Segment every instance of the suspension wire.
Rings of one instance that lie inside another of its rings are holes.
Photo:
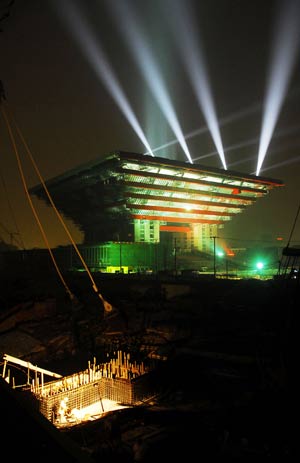
[[[34,160],[29,148],[13,116],[9,110],[9,108],[7,108],[8,113],[13,121],[16,128],[17,132],[25,147],[28,156],[43,187],[50,203],[54,210],[58,218],[69,238],[75,250],[87,273],[92,283],[93,290],[96,292],[102,303],[106,312],[112,312],[112,305],[104,299],[103,295],[100,292],[87,265],[80,252],[70,232],[55,205],[47,187]],[[42,226],[38,218],[30,197],[28,190],[26,186],[24,186],[28,199],[33,210],[37,221],[39,225],[46,244],[59,275],[61,274],[55,261],[53,254],[51,250],[46,236]],[[16,150],[15,143],[13,139],[11,128],[9,124],[8,118],[6,114],[5,108],[2,108],[2,112],[4,115],[7,125],[9,129],[10,136],[13,141],[20,171],[22,179],[23,180],[24,178],[19,157]],[[67,290],[71,298],[75,298],[74,297],[68,288]],[[64,280],[61,275],[61,277],[64,285],[66,288],[66,284]],[[7,106],[7,103],[4,104]]]
[[[9,210],[15,227],[16,232],[11,232],[2,224],[0,224],[0,226],[4,229],[6,233],[8,233],[15,242],[21,249],[25,250],[25,245],[16,220],[10,200],[8,192],[4,178],[1,171],[0,172],[0,176],[2,185],[5,192]],[[14,236],[14,235],[18,235],[19,237],[17,240]]]
[[[19,171],[25,193],[27,197],[29,204],[31,208],[40,230],[46,246],[49,252],[54,265],[57,272],[61,281],[67,292],[71,300],[75,298],[74,297],[62,275],[59,269],[52,251],[45,232],[43,227],[39,219],[38,215],[30,197],[20,158],[14,137],[5,110],[1,104],[1,112],[5,120],[7,127],[9,135],[13,148],[17,161]]]

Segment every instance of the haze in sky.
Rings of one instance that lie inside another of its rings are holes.
[[[45,180],[50,179],[86,162],[103,158],[115,150],[145,153],[147,149],[120,105],[124,101],[131,109],[154,154],[158,156],[188,162],[183,146],[176,137],[175,128],[181,131],[192,160],[205,166],[223,167],[214,139],[208,127],[208,121],[196,95],[190,73],[176,43],[173,27],[177,28],[180,38],[180,25],[176,18],[175,2],[160,0],[131,1],[117,0],[127,13],[111,12],[106,1],[31,0],[10,2],[1,0],[0,5],[0,76],[5,92],[5,103],[13,116]],[[256,172],[261,132],[270,82],[270,71],[277,48],[285,58],[283,38],[278,37],[280,25],[276,19],[280,7],[290,2],[267,1],[237,2],[233,0],[192,1],[195,38],[199,40],[201,55],[211,99],[203,99],[216,111],[211,120],[218,122],[221,140],[228,169],[247,174]],[[282,91],[282,99],[260,174],[265,177],[282,180],[286,186],[278,188],[234,218],[222,231],[222,236],[230,238],[243,248],[252,240],[267,246],[277,245],[277,238],[282,236],[284,244],[288,241],[299,206],[300,142],[300,116],[299,48],[296,43],[284,91],[275,85],[275,94]],[[25,248],[45,247],[24,192],[16,157],[5,121],[1,114],[0,124],[0,240],[10,243],[22,242]],[[102,65],[87,41],[80,45],[73,32],[68,25],[72,19],[68,8],[69,2],[77,7],[91,37],[102,51]],[[52,247],[70,242],[50,209],[33,198],[45,227]],[[136,52],[129,46],[124,36],[132,10],[140,34]],[[29,188],[40,183],[22,147],[19,152]],[[76,242],[80,243],[83,237],[77,228],[67,220]],[[191,47],[194,42],[185,40],[186,57],[198,56]],[[292,244],[300,244],[300,231],[298,223],[292,235]],[[111,94],[112,87],[120,93],[118,99]],[[287,59],[282,60],[282,69],[290,65]],[[299,8],[299,0],[291,0],[294,7]],[[93,66],[91,55],[99,62]],[[103,80],[104,62],[107,81]],[[167,91],[158,98],[156,92]]]

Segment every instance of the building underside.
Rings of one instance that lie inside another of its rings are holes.
[[[211,246],[212,237],[217,235],[217,230],[276,187],[283,186],[282,182],[278,180],[193,164],[133,153],[119,151],[111,154],[107,157],[78,167],[48,181],[46,185],[54,203],[59,211],[74,222],[84,235],[84,244],[92,245],[111,240],[126,242],[140,242],[157,243],[176,238],[177,245],[186,251],[197,250],[207,252]],[[37,185],[30,190],[31,194],[50,204],[42,185]]]

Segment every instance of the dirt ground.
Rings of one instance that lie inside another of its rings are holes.
[[[153,401],[133,409],[120,411],[98,422],[63,431],[92,461],[114,461],[121,458],[130,461],[151,461],[155,458],[191,458],[195,455],[210,457],[293,456],[296,448],[295,421],[296,385],[295,378],[298,323],[299,282],[240,280],[159,281],[152,279],[104,279],[100,275],[97,283],[114,308],[112,313],[106,314],[96,295],[92,294],[81,276],[74,281],[74,291],[78,297],[78,302],[71,304],[55,283],[50,292],[43,292],[43,285],[36,289],[32,283],[14,284],[18,289],[14,301],[12,288],[2,288],[2,298],[10,303],[0,314],[0,349],[10,346],[21,357],[63,374],[81,370],[94,355],[101,361],[101,356],[116,349],[127,351],[140,358],[156,358],[158,367],[153,377],[158,393]],[[40,309],[38,317],[34,303],[48,300],[48,311]],[[22,333],[24,344],[16,343],[16,335]],[[27,301],[32,303],[17,310],[12,308]],[[49,299],[56,302],[49,310]]]

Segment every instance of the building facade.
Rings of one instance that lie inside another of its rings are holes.
[[[117,151],[104,158],[81,166],[45,183],[58,210],[73,221],[84,234],[84,245],[94,245],[108,241],[140,243],[173,243],[176,249],[183,253],[189,253],[196,251],[207,253],[211,252],[213,244],[213,237],[218,235],[218,229],[224,226],[237,215],[266,195],[274,188],[284,185],[278,180],[193,164],[139,154]],[[47,196],[42,185],[37,185],[30,190],[31,194],[49,203]]]

